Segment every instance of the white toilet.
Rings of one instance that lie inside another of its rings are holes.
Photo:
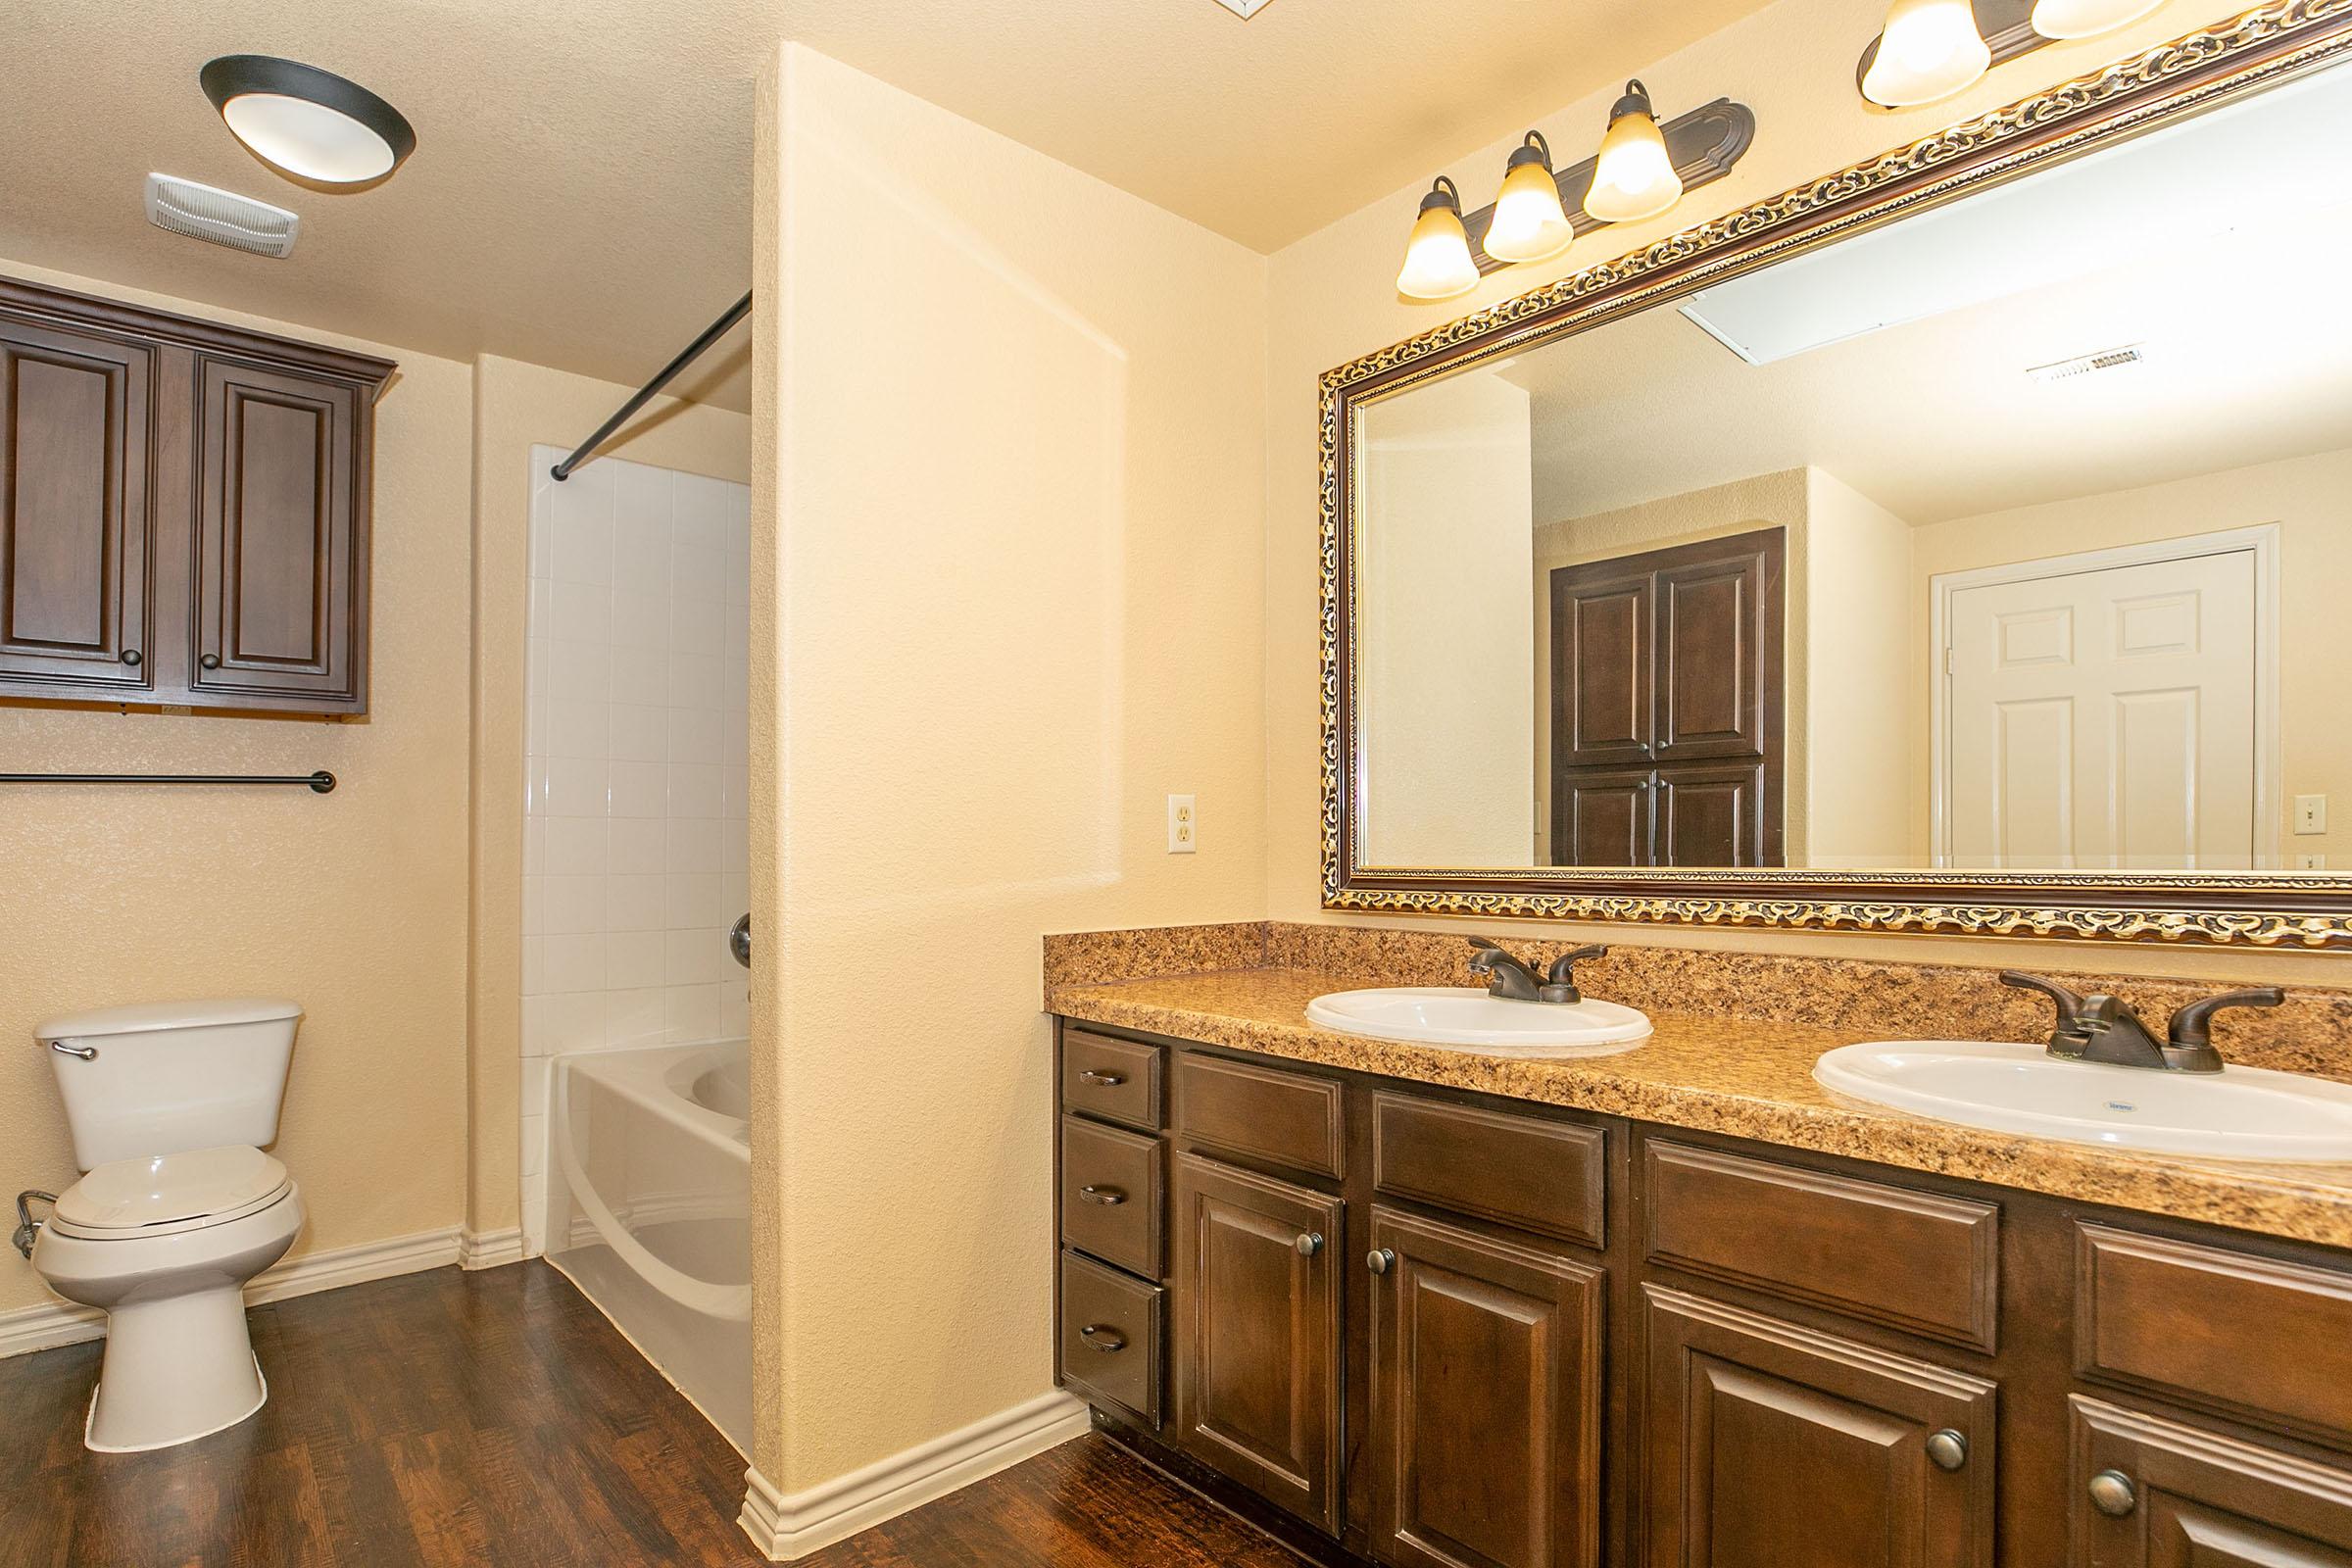
[[[60,1084],[81,1180],[59,1197],[32,1249],[31,1263],[58,1295],[110,1314],[103,1366],[85,1425],[85,1446],[106,1453],[170,1447],[232,1426],[259,1410],[268,1393],[250,1347],[242,1295],[244,1284],[286,1254],[304,1220],[301,1199],[284,1166],[260,1148],[274,1141],[300,1006],[278,1000],[243,999],[120,1006],[52,1020],[35,1031]]]

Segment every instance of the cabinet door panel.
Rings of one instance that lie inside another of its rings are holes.
[[[1648,760],[1652,739],[1651,636],[1652,582],[1645,568],[1612,573],[1605,563],[1599,566],[1555,568],[1550,578],[1553,732],[1555,757],[1560,766],[1625,765]]]
[[[1178,1254],[1175,1272],[1178,1441],[1198,1457],[1327,1532],[1339,1531],[1340,1251],[1344,1236],[1342,1200],[1189,1154],[1178,1156],[1174,1183]],[[1304,1249],[1300,1238],[1320,1238]]]
[[[1657,571],[1656,612],[1658,716],[1655,754],[1659,761],[1734,757],[1762,759],[1774,749],[1766,709],[1771,667],[1777,670],[1778,647],[1768,649],[1767,603],[1778,599],[1778,533],[1724,558],[1675,562]]]
[[[0,317],[0,678],[25,685],[99,686],[133,697],[152,686],[149,589],[152,551],[149,481],[153,350]]]
[[[1552,849],[1555,864],[1587,866],[1645,866],[1653,863],[1653,775],[1647,772],[1577,771],[1560,772],[1554,783]]]
[[[1651,1286],[1644,1288],[1648,1351],[1643,1497],[1654,1568],[1743,1568],[1782,1563],[1835,1563],[1840,1568],[1988,1568],[1993,1560],[1994,1388],[1989,1382],[1745,1311]],[[1947,1430],[1958,1437],[1963,1456],[1957,1469],[1944,1470],[1929,1458],[1928,1439]]]
[[[2071,1399],[2072,1562],[2075,1568],[2352,1568],[2352,1474],[2202,1429],[2078,1396]],[[2121,1512],[2109,1514],[2093,1504],[2091,1482],[2100,1476],[2129,1488]]]
[[[1759,762],[1662,765],[1657,775],[1656,864],[1713,869],[1780,864],[1781,856],[1776,834],[1768,834],[1764,811],[1764,764]]]
[[[1580,1568],[1599,1561],[1603,1274],[1599,1268],[1375,1207],[1372,1246],[1394,1257],[1372,1292],[1375,1459],[1381,1502],[1377,1534],[1383,1558],[1406,1568]]]
[[[353,386],[209,359],[200,362],[201,432],[195,689],[212,694],[361,702],[364,662],[361,645],[366,541],[359,528],[356,428],[363,413]]]

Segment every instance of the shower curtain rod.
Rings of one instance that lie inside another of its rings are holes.
[[[555,481],[563,481],[608,438],[671,380],[750,314],[754,295],[748,292],[626,402],[582,444],[550,470]]]

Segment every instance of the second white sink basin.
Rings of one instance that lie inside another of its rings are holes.
[[[2318,1162],[2352,1161],[2352,1087],[2293,1073],[2230,1066],[2217,1075],[2149,1070],[2053,1058],[2039,1045],[1917,1041],[1861,1044],[1833,1050],[1819,1058],[1814,1075],[1824,1088],[1934,1119],[1998,1131],[2127,1150],[2232,1159]]]
[[[1450,987],[1361,989],[1320,996],[1307,1004],[1308,1020],[1336,1031],[1503,1056],[1551,1057],[1609,1054],[1632,1049],[1651,1034],[1650,1020],[1637,1009],[1591,998],[1571,1004],[1499,999],[1483,990]]]

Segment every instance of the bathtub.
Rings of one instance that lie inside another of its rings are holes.
[[[746,1042],[736,1040],[569,1054],[554,1058],[549,1082],[547,1255],[736,1446],[748,1451],[751,1438],[751,1357],[749,1071]]]

